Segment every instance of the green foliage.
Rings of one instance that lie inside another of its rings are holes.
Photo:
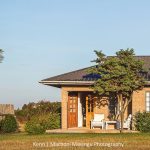
[[[25,131],[29,133],[30,134],[43,134],[45,131],[44,127],[35,120],[31,120],[27,122],[25,126]]]
[[[143,132],[150,132],[150,113],[146,112],[140,113],[142,112],[137,112],[139,113],[136,113],[134,117],[135,119],[134,118],[135,124],[135,126],[138,131]]]
[[[47,121],[46,125],[46,129],[56,129],[61,127],[60,118],[60,114],[50,114],[50,115]]]
[[[17,130],[18,126],[17,127],[17,122],[14,116],[12,115],[6,115],[4,119],[2,120],[0,124],[2,125],[0,125],[1,127],[0,126],[1,132],[7,133],[14,132]]]
[[[98,75],[99,77],[97,81],[96,80],[93,87],[92,87],[95,92],[96,93],[100,96],[104,96],[111,97],[111,95],[115,95],[117,99],[117,108],[119,112],[115,112],[116,119],[118,119],[120,115],[121,123],[121,132],[123,129],[124,113],[127,107],[132,100],[132,97],[133,91],[141,90],[144,86],[145,82],[144,83],[144,79],[141,74],[146,71],[143,68],[143,62],[135,58],[134,49],[129,49],[129,48],[125,50],[121,49],[117,52],[116,51],[116,56],[111,56],[107,57],[101,52],[103,51],[95,51],[97,58],[92,62],[96,62],[96,66],[91,68],[89,71],[90,74]]]
[[[30,134],[41,134],[45,132],[45,131],[49,129],[53,129],[60,128],[60,115],[55,113],[53,114],[54,113],[51,113],[47,114],[42,114],[37,116],[33,116],[30,121],[27,122],[25,126],[25,131],[29,133]]]
[[[1,133],[2,121],[2,120],[0,120],[0,131]]]
[[[52,113],[48,113],[50,114],[43,114],[36,116],[34,116],[30,119],[33,120],[41,124],[44,128],[44,129],[48,130],[49,129],[53,129],[60,128],[60,114]]]
[[[31,102],[33,103],[25,104],[23,105],[22,109],[19,109],[15,111],[16,116],[19,121],[22,122],[27,122],[25,126],[25,131],[29,133],[30,134],[41,134],[45,132],[45,130],[50,129],[60,128],[60,119],[61,107],[61,103],[59,102],[39,101],[41,102],[35,103]]]
[[[0,49],[0,63],[1,63],[4,57],[3,56],[3,51],[4,50]]]
[[[37,103],[33,103],[33,102],[28,104],[24,104],[22,108],[23,109],[19,109],[15,111],[15,114],[17,118],[20,122],[25,122],[31,119],[31,117],[35,116],[36,115],[46,114],[53,113],[59,113],[60,115],[61,111],[61,103],[59,102],[53,102],[45,101],[41,101]]]
[[[93,61],[96,62],[96,66],[91,68],[88,73],[99,75],[100,78],[95,82],[93,88],[95,92],[99,95],[112,96],[110,95],[120,96],[120,99],[124,97],[124,100],[130,100],[131,94],[132,96],[133,91],[139,90],[143,88],[145,83],[143,78],[140,73],[144,72],[143,66],[143,62],[139,60],[135,59],[134,49],[127,49],[125,50],[121,49],[120,51],[116,52],[116,56],[111,56],[107,57],[101,52],[103,51],[95,51],[95,52],[97,56],[96,60]]]
[[[93,61],[96,62],[97,66],[90,69],[90,73],[99,75],[100,77],[95,83],[93,89],[100,95],[110,95],[113,93],[121,93],[125,95],[129,96],[133,91],[138,90],[142,88],[144,84],[144,80],[139,73],[143,72],[143,62],[140,61],[135,59],[134,49],[127,49],[125,50],[121,49],[120,51],[116,52],[116,56],[114,57],[107,57],[101,52],[103,51],[95,51],[97,58],[97,59]]]
[[[29,119],[28,115],[29,114],[25,111],[21,109],[17,109],[16,111],[15,109],[15,114],[18,121],[21,123],[28,121],[28,117]]]

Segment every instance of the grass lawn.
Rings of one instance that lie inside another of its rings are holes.
[[[79,150],[85,149],[94,150],[101,149],[105,150],[109,149],[110,150],[114,149],[117,150],[149,150],[150,148],[150,134],[134,133],[129,133],[119,134],[113,133],[109,134],[103,133],[96,133],[88,134],[90,133],[80,134],[76,133],[72,134],[54,134],[34,135],[30,135],[23,133],[18,133],[16,134],[1,134],[0,137],[0,150],[30,150],[39,149],[43,150],[44,149],[57,150],[61,149],[70,150]],[[111,143],[116,145],[109,147]],[[55,144],[55,146],[51,148],[52,144]],[[60,144],[64,144],[64,146],[59,146],[57,145],[62,145]]]

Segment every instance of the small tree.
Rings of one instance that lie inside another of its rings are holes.
[[[150,132],[150,112],[138,112],[134,115],[134,119],[135,127],[138,131],[143,132]]]
[[[16,131],[18,127],[17,122],[14,116],[10,114],[7,114],[3,120],[1,122],[1,131],[5,133],[15,132]]]
[[[0,64],[2,62],[3,58],[4,58],[2,54],[3,54],[3,50],[1,48],[0,51]]]
[[[116,51],[116,56],[108,57],[104,56],[106,55],[101,52],[103,51],[96,51],[95,49],[96,56],[97,54],[97,59],[92,62],[96,62],[97,66],[90,69],[90,73],[94,74],[99,75],[99,77],[97,81],[96,80],[93,87],[92,87],[97,94],[101,96],[109,96],[114,95],[116,96],[119,110],[119,114],[115,118],[119,118],[120,115],[121,123],[121,132],[123,131],[123,127],[124,115],[125,111],[132,99],[133,92],[142,89],[144,85],[144,80],[140,73],[144,72],[143,71],[143,62],[140,61],[136,59],[135,58],[134,50],[132,49],[128,49],[124,50],[122,49],[117,52]]]

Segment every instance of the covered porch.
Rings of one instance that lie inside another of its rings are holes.
[[[113,129],[111,130],[117,129],[117,124],[118,122],[113,118],[112,114],[116,113],[116,105],[115,100],[113,100],[110,102],[107,98],[103,98],[100,100],[98,100],[91,89],[87,87],[63,87],[62,90],[62,106],[61,125],[62,129],[79,129],[84,130],[91,129],[91,120],[94,119],[94,115],[97,114],[103,114],[104,116],[103,124],[104,128],[100,127],[94,128],[100,130],[105,129],[103,130]],[[131,106],[130,106],[125,113],[125,117],[126,119],[128,115],[132,113],[132,109]],[[116,131],[119,132],[119,131],[120,130]],[[93,132],[95,131],[94,129]]]

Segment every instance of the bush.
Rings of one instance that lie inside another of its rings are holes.
[[[10,115],[6,115],[4,119],[2,120],[0,124],[1,124],[1,128],[0,128],[2,132],[6,133],[15,132],[17,130],[18,126],[17,127],[17,122],[14,116],[9,114]]]
[[[29,133],[30,134],[43,134],[45,131],[44,127],[36,121],[35,120],[31,120],[27,122],[25,126],[25,131]]]
[[[2,121],[2,120],[0,120],[0,131],[1,133]]]
[[[47,114],[51,113],[55,114],[56,113],[60,114],[61,112],[61,102],[56,102],[42,101],[37,102],[39,103],[35,103],[33,102],[28,104],[24,104],[22,108],[21,109],[17,109],[15,112],[16,117],[18,121],[22,123],[28,121],[34,116],[43,114]]]
[[[60,128],[60,116],[59,114],[55,114],[49,113],[51,114],[44,114],[32,117],[31,120],[26,123],[25,127],[25,131],[29,133],[30,134],[41,134],[45,132],[45,131],[49,129],[53,129]]]
[[[57,129],[61,127],[60,118],[60,114],[50,114],[49,119],[47,121],[47,125],[46,129]]]
[[[53,129],[57,129],[60,128],[60,114],[56,114],[55,112],[55,114],[52,113],[48,114],[40,115],[38,118],[41,125],[47,130]]]
[[[143,132],[150,132],[150,113],[146,112],[140,113],[142,112],[137,112],[139,113],[136,113],[134,117],[135,117],[134,122],[135,120],[135,126],[138,131]]]

